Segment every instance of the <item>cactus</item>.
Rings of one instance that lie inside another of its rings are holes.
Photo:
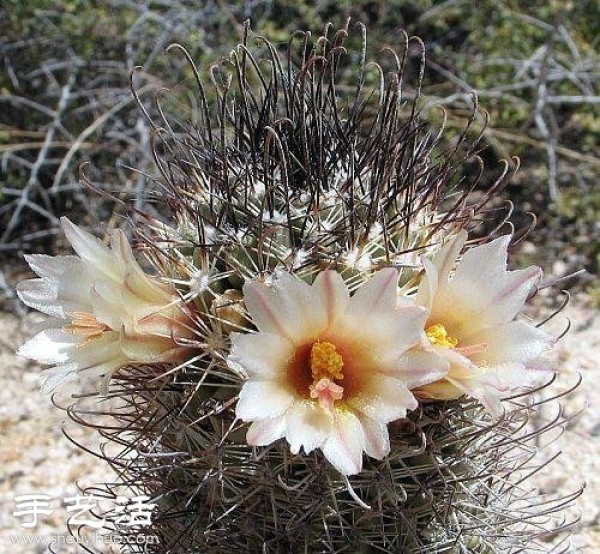
[[[559,418],[536,430],[530,423],[538,408],[534,387],[504,400],[504,415],[495,418],[471,395],[442,399],[425,395],[407,416],[389,423],[389,452],[382,460],[366,457],[361,472],[345,475],[330,464],[321,450],[293,454],[284,439],[262,447],[247,444],[247,424],[236,416],[236,406],[245,375],[232,369],[229,356],[236,334],[248,332],[255,325],[244,300],[244,283],[253,280],[268,284],[281,269],[309,284],[324,270],[335,270],[353,293],[379,270],[390,266],[400,269],[399,292],[412,296],[423,274],[422,256],[434,256],[449,235],[467,230],[483,244],[507,222],[496,200],[510,177],[508,163],[494,182],[484,181],[480,137],[472,129],[478,109],[475,98],[459,137],[449,141],[426,120],[421,89],[424,67],[424,47],[421,40],[400,35],[401,52],[385,50],[375,64],[367,61],[365,28],[356,33],[327,28],[320,38],[297,32],[283,54],[268,40],[246,34],[246,41],[212,72],[213,90],[207,89],[188,56],[197,79],[198,107],[196,120],[184,124],[171,117],[155,123],[157,165],[161,173],[157,199],[170,214],[162,220],[145,213],[135,231],[157,273],[180,294],[189,332],[177,341],[191,352],[183,362],[130,364],[113,374],[108,395],[112,409],[73,405],[69,412],[78,424],[94,426],[110,445],[122,447],[118,454],[101,453],[120,474],[120,483],[106,485],[108,498],[124,488],[148,495],[156,505],[152,527],[119,529],[124,534],[153,535],[159,544],[131,545],[131,551],[162,553],[197,552],[450,553],[535,552],[551,551],[544,535],[561,527],[555,517],[571,499],[541,498],[525,479],[539,464],[535,446],[538,435],[561,424]],[[177,44],[170,51],[188,55]]]

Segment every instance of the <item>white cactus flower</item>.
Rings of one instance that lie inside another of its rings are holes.
[[[246,308],[258,332],[232,335],[232,349],[229,359],[230,366],[246,378],[240,393],[235,415],[251,423],[246,439],[250,445],[267,445],[285,436],[295,454],[302,448],[308,454],[318,447],[338,471],[346,475],[361,472],[363,452],[379,460],[389,453],[388,423],[406,416],[407,411],[417,407],[417,401],[409,389],[438,379],[444,370],[433,367],[409,368],[404,354],[419,341],[426,315],[424,310],[416,306],[397,308],[395,304],[398,274],[394,268],[379,271],[351,296],[340,274],[332,270],[321,272],[311,286],[289,273],[279,273],[271,286],[254,281],[248,282],[243,290]]]
[[[553,345],[554,339],[544,331],[524,321],[515,321],[533,288],[541,277],[541,269],[534,266],[521,270],[507,271],[507,250],[512,236],[505,235],[489,243],[471,248],[463,256],[452,275],[458,257],[467,239],[467,233],[463,231],[447,243],[431,260],[424,258],[425,275],[420,284],[415,303],[427,308],[428,316],[425,325],[425,348],[436,353],[447,362],[449,371],[443,379],[412,391],[420,398],[443,399],[454,399],[466,394],[479,400],[492,415],[497,416],[503,413],[501,397],[534,385],[552,371],[550,363],[540,363],[540,355]]]
[[[109,247],[65,218],[61,218],[62,229],[78,256],[27,255],[26,260],[39,278],[20,282],[16,292],[26,305],[54,317],[53,326],[36,335],[19,349],[18,354],[54,367],[42,372],[42,391],[51,392],[64,383],[75,379],[82,373],[89,377],[103,377],[102,386],[104,393],[111,375],[118,369],[129,364],[163,362],[176,360],[187,350],[175,344],[175,336],[189,334],[185,326],[187,318],[175,290],[145,274],[135,259],[125,234],[119,230],[113,231]]]

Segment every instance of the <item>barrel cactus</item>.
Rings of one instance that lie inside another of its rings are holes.
[[[57,318],[57,324],[23,346],[20,353],[56,366],[44,373],[46,390],[92,379],[97,396],[74,400],[68,411],[78,424],[93,426],[108,443],[98,454],[119,471],[119,482],[106,485],[107,499],[127,490],[148,496],[154,505],[152,526],[119,527],[117,512],[100,513],[122,535],[153,537],[155,541],[129,541],[131,551],[165,553],[194,552],[473,553],[551,551],[543,537],[561,526],[555,515],[570,501],[540,496],[526,479],[539,465],[536,440],[561,422],[532,427],[539,393],[552,378],[554,369],[544,356],[557,339],[520,313],[542,284],[539,267],[508,271],[507,254],[514,234],[498,200],[509,177],[508,167],[489,180],[478,155],[483,145],[471,128],[478,110],[474,99],[459,136],[445,138],[442,111],[435,126],[423,112],[424,46],[419,39],[398,35],[399,51],[383,50],[375,62],[367,59],[366,32],[360,25],[353,31],[328,29],[319,37],[298,31],[284,49],[251,32],[226,60],[211,70],[211,88],[187,56],[197,80],[197,113],[188,122],[166,115],[154,122],[158,213],[138,213],[134,234],[152,270],[139,264],[123,232],[115,232],[108,247],[66,220],[63,227],[78,256],[28,258],[40,278],[22,283],[18,291],[24,302]],[[83,276],[76,286],[65,280],[75,267]],[[182,46],[172,45],[171,54],[188,56]]]

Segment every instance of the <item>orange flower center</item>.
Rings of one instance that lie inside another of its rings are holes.
[[[289,382],[301,397],[318,401],[322,407],[331,410],[336,402],[352,396],[360,390],[360,382],[351,362],[347,363],[356,353],[346,345],[337,345],[332,342],[318,340],[306,343],[298,347],[288,363],[287,371]]]

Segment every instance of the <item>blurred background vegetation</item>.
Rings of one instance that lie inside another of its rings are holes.
[[[515,206],[515,222],[526,226],[530,209],[538,216],[537,230],[520,246],[523,260],[536,262],[558,277],[585,267],[587,274],[572,281],[594,305],[600,305],[600,132],[600,56],[599,49],[600,3],[596,0],[316,0],[137,0],[3,0],[0,4],[0,280],[0,293],[9,298],[23,251],[51,251],[61,247],[57,224],[61,214],[90,225],[113,218],[120,207],[80,186],[80,167],[99,188],[134,198],[137,207],[151,210],[146,193],[152,173],[151,130],[130,93],[130,70],[140,66],[138,93],[145,99],[165,87],[194,102],[191,70],[181,55],[165,54],[165,48],[174,41],[183,44],[204,73],[243,38],[245,20],[250,20],[253,30],[284,47],[292,31],[305,28],[319,34],[328,21],[338,28],[350,18],[367,24],[370,56],[376,55],[384,47],[401,47],[400,28],[423,39],[429,56],[424,80],[425,110],[434,126],[441,121],[441,105],[448,111],[448,138],[457,133],[472,102],[470,91],[475,90],[490,121],[485,132],[485,160],[493,169],[500,158],[520,157],[522,166],[507,191]]]

